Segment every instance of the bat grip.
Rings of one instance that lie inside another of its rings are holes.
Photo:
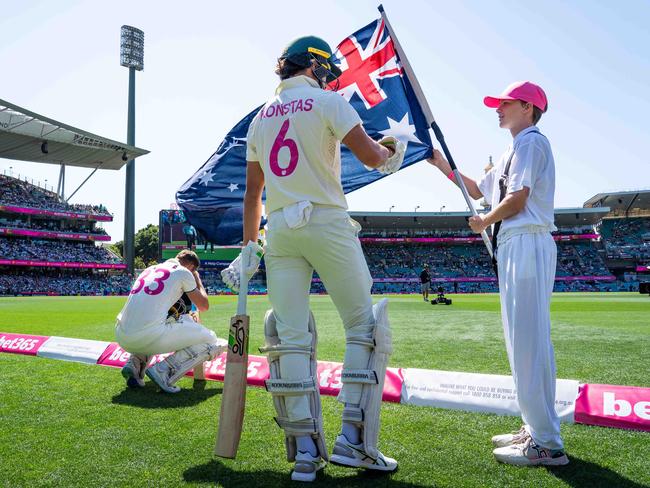
[[[240,285],[238,294],[237,309],[237,315],[245,315],[247,306],[248,282],[249,284],[248,273],[246,272],[251,260],[252,248],[248,246],[242,247],[240,266],[241,264],[240,275]]]

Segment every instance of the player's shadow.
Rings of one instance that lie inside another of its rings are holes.
[[[216,395],[222,393],[222,387],[210,388],[206,388],[207,382],[203,380],[193,381],[191,388],[182,388],[180,392],[173,394],[162,393],[157,386],[152,382],[147,382],[144,388],[126,388],[112,398],[112,403],[152,409],[190,407],[198,404]]]
[[[189,468],[183,474],[183,481],[190,483],[207,483],[230,487],[243,487],[266,486],[295,488],[298,484],[290,480],[290,469],[283,471],[260,470],[252,471],[241,471],[233,469],[226,464],[218,460],[213,459],[206,463]],[[318,474],[315,482],[309,484],[310,487],[322,486],[327,487],[377,487],[417,488],[431,485],[423,485],[393,480],[391,474],[374,471],[350,469],[348,476],[342,478],[338,477],[334,478],[328,475],[327,468]]]
[[[594,463],[577,458],[569,454],[570,465],[545,468],[554,476],[563,481],[568,485],[574,487],[605,487],[628,488],[647,488],[647,485],[641,484],[624,477],[612,470]]]

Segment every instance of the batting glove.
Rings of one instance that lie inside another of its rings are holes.
[[[222,280],[229,288],[235,292],[239,292],[241,272],[241,253],[228,267],[221,271]],[[249,280],[256,273],[259,267],[261,259],[263,255],[263,248],[253,241],[249,241],[246,247],[252,249],[250,261],[244,271],[247,275]]]
[[[399,170],[404,159],[406,147],[403,143],[393,136],[384,136],[378,143],[393,150],[393,155],[388,158],[387,161],[380,166],[376,168],[379,173],[386,174],[391,174]]]

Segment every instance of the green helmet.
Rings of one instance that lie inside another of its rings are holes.
[[[317,60],[319,72],[314,72],[318,78],[325,77],[328,83],[332,82],[341,75],[341,70],[331,61],[332,51],[328,43],[322,39],[315,36],[306,36],[293,40],[283,51],[279,59],[286,59],[299,66],[307,67],[311,66],[311,59]]]

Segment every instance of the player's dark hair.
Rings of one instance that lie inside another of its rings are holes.
[[[310,66],[311,62],[305,66],[293,62],[287,58],[279,58],[275,69],[275,73],[279,76],[281,80],[285,80],[294,76],[299,72]]]
[[[200,260],[195,252],[187,249],[184,249],[177,254],[176,258],[180,263],[184,265],[186,264],[190,264],[194,265],[197,270],[200,266]]]

